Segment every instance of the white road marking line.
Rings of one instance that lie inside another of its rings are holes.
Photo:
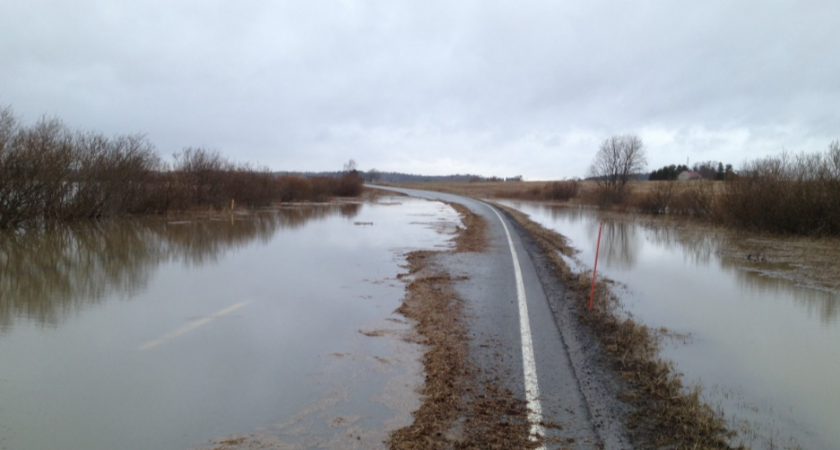
[[[158,338],[141,345],[138,349],[140,351],[145,351],[160,345],[208,323],[216,319],[226,315],[250,303],[250,301],[243,301],[223,309],[207,317],[193,321],[182,327],[171,332],[165,334]]]
[[[542,409],[539,399],[540,395],[529,319],[524,284],[516,250],[509,231],[503,218],[495,208],[487,205],[496,215],[502,223],[509,245],[513,261],[517,290],[520,322],[526,401],[529,410],[528,418],[531,425],[529,438],[533,441],[544,435],[545,431],[542,425]],[[544,449],[543,445],[538,449]]]

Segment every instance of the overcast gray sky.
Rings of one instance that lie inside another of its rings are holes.
[[[612,134],[636,133],[644,140],[651,170],[670,163],[718,159],[738,166],[746,159],[787,151],[822,151],[840,136],[840,1],[651,0],[647,1],[464,1],[240,0],[130,0],[0,0],[0,105],[9,106],[29,124],[44,114],[59,117],[72,128],[115,134],[143,132],[167,156],[188,145],[217,149],[235,161],[261,163],[277,170],[338,170],[351,157],[364,169],[431,174],[467,173],[545,179],[584,176],[600,142]]]

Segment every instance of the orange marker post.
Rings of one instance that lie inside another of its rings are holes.
[[[601,234],[603,225],[603,221],[600,222],[597,244],[596,249],[596,254],[593,272],[593,276],[589,307],[590,311],[593,307],[594,294],[596,278],[597,270],[597,265],[599,253]]]

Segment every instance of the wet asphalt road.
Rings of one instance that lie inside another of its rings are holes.
[[[455,288],[467,304],[465,309],[472,339],[470,343],[470,356],[485,378],[491,379],[528,401],[531,411],[541,410],[542,422],[561,426],[544,429],[548,438],[557,437],[569,442],[563,448],[630,448],[621,430],[622,407],[615,400],[616,380],[597,368],[598,350],[577,323],[562,286],[550,271],[529,235],[501,211],[483,202],[451,194],[400,188],[386,188],[415,197],[461,204],[486,219],[488,246],[484,253],[443,254],[439,260],[456,280]],[[516,252],[527,308],[527,325],[523,326],[511,243]],[[530,331],[534,373],[529,373],[528,327]],[[539,395],[527,395],[537,390]]]

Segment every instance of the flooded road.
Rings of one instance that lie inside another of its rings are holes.
[[[275,448],[380,448],[389,430],[409,423],[417,402],[414,388],[421,382],[418,346],[400,340],[411,328],[395,312],[404,294],[404,284],[396,279],[406,251],[447,246],[448,233],[458,222],[458,215],[444,204],[413,199],[381,197],[379,203],[309,206],[219,219],[105,221],[39,232],[0,234],[0,449],[169,449],[214,448],[213,442],[259,441]]]
[[[773,270],[757,271],[731,257],[733,249],[743,244],[738,236],[706,229],[677,228],[638,222],[631,216],[601,216],[597,210],[558,207],[524,202],[500,202],[530,215],[533,220],[568,237],[572,246],[579,250],[577,261],[591,271],[600,220],[605,220],[601,245],[598,273],[618,282],[614,288],[622,298],[626,310],[637,320],[655,329],[663,327],[680,336],[664,338],[663,356],[674,361],[686,384],[701,383],[707,402],[722,409],[739,435],[733,442],[742,442],[754,448],[840,449],[840,331],[840,295],[836,292],[797,285],[783,278],[768,276]],[[741,258],[747,262],[760,252],[745,247]]]

